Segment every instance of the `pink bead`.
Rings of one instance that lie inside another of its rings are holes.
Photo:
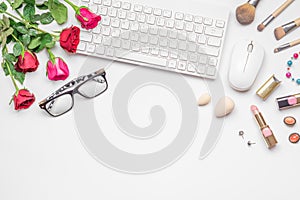
[[[291,78],[291,73],[289,72],[287,72],[286,75],[287,78]]]
[[[297,54],[299,53],[294,53],[293,57],[296,59],[297,59],[299,55]]]

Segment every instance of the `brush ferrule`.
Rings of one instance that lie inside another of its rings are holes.
[[[255,7],[257,6],[260,0],[250,0],[247,2]]]
[[[295,22],[293,21],[291,22],[286,24],[281,27],[284,29],[285,33],[287,33],[293,29],[297,26]]]
[[[286,49],[290,47],[290,45],[291,44],[288,43],[284,44],[280,46],[277,48],[278,52],[279,52]]]
[[[264,26],[267,26],[275,17],[272,15],[269,16],[269,17],[265,19],[262,23]]]

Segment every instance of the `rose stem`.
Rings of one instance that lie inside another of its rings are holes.
[[[14,78],[13,77],[12,73],[8,64],[7,65],[7,61],[5,64],[6,64],[9,74],[13,83],[17,93],[19,91],[19,87],[18,87]]]
[[[75,5],[75,4],[68,0],[63,0],[70,5],[74,10],[76,13],[79,7]]]
[[[55,63],[55,56],[52,51],[48,48],[46,48],[48,53],[50,57],[50,61],[51,60],[54,65]]]
[[[20,13],[18,9],[14,9],[21,18],[24,19],[23,15]],[[10,0],[6,0],[10,5],[12,8],[12,2]]]

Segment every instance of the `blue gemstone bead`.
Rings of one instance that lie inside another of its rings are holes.
[[[296,79],[292,78],[292,82],[293,81]]]
[[[296,82],[299,86],[300,84],[300,79],[297,79]]]
[[[290,60],[287,62],[288,66],[292,66],[293,62]]]

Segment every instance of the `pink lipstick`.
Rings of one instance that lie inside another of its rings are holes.
[[[252,113],[253,113],[262,133],[264,139],[268,148],[270,149],[276,146],[277,142],[277,141],[272,131],[269,126],[270,125],[267,125],[261,113],[255,105],[252,105],[251,108]]]

